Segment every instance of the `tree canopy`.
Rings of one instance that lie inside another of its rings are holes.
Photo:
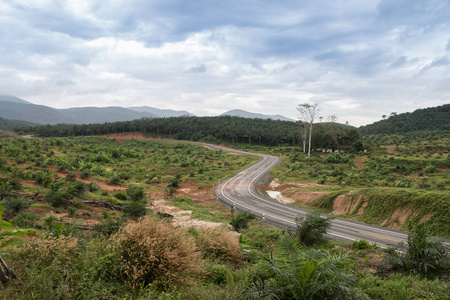
[[[398,114],[396,112],[392,112],[386,120],[386,115],[383,115],[383,120],[381,120],[372,124],[360,127],[358,130],[361,134],[386,134],[403,133],[415,131],[447,130],[450,130],[450,104],[440,106],[415,110],[415,112]]]
[[[141,132],[153,136],[174,138],[178,140],[207,141],[211,142],[240,143],[255,144],[268,146],[291,145],[300,145],[302,141],[299,122],[243,118],[230,116],[208,117],[192,117],[184,116],[179,117],[144,119],[129,121],[98,124],[76,125],[62,124],[20,128],[21,131],[44,137],[53,137],[113,134],[131,132]],[[340,124],[317,123],[317,129],[313,137],[313,144],[315,148],[327,147],[342,148],[348,148],[359,140],[359,136],[355,128]],[[334,131],[332,144],[328,140],[327,131],[332,127]]]

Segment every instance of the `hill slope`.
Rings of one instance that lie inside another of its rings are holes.
[[[234,109],[236,110],[231,110],[224,113],[219,116],[233,116],[247,118],[268,119],[286,121],[295,121],[292,119],[290,119],[280,115],[267,115],[245,111],[244,110]]]
[[[363,126],[358,129],[361,134],[389,134],[402,133],[414,131],[437,130],[450,130],[450,104],[446,104],[446,105],[416,110],[412,113],[392,114],[388,119],[379,121],[369,125]]]
[[[30,104],[5,101],[0,101],[0,118],[11,120],[18,120],[42,124],[72,123],[75,121],[68,118],[56,109],[41,105]]]
[[[72,119],[74,124],[83,124],[100,123],[122,121],[128,121],[136,119],[145,118],[154,118],[159,116],[146,112],[137,112],[130,109],[119,107],[82,107],[78,108],[61,109],[59,111],[68,119]]]
[[[140,107],[128,107],[128,109],[139,112],[145,112],[153,114],[157,117],[171,117],[190,116],[195,116],[194,114],[190,113],[187,111],[179,111],[168,109],[162,109],[146,106],[142,106]]]
[[[34,123],[18,120],[10,120],[2,118],[0,118],[0,130],[11,131],[15,128],[30,126],[35,126],[40,124]]]
[[[0,101],[4,101],[16,103],[28,104],[32,104],[32,103],[17,97],[9,95],[0,95]]]

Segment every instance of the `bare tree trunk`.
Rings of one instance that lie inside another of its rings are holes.
[[[16,276],[10,267],[8,267],[2,257],[0,255],[0,279],[4,284],[9,282],[12,279],[18,278]]]
[[[310,126],[309,133],[309,137],[308,152],[308,157],[310,157],[311,151],[311,145],[312,133],[313,121],[311,121]]]

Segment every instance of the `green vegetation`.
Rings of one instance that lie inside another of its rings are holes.
[[[227,116],[218,117],[180,117],[145,119],[122,122],[82,125],[71,125],[63,124],[21,128],[21,132],[32,133],[42,137],[54,137],[96,135],[105,135],[129,132],[139,132],[152,136],[173,138],[177,140],[205,141],[216,143],[245,143],[256,145],[274,146],[279,145],[301,145],[301,136],[298,123],[286,121],[255,119]],[[352,148],[359,149],[360,147],[358,143],[359,137],[357,130],[351,126],[333,123],[321,123],[315,125],[312,144],[317,147],[343,148],[348,149]]]
[[[450,126],[449,122],[450,118],[450,104],[423,109],[419,109],[411,113],[406,113],[398,114],[394,112],[390,114],[389,118],[359,128],[360,133],[365,134],[389,134],[411,132],[433,130],[450,130]]]
[[[18,120],[11,120],[5,119],[0,117],[0,131],[3,130],[6,131],[11,131],[15,129],[16,128],[31,126],[35,126],[39,125],[35,123]],[[4,136],[4,134],[1,134],[1,132],[0,133],[0,137]]]
[[[325,242],[323,235],[327,233],[331,226],[331,222],[332,218],[321,218],[320,214],[315,212],[310,212],[306,217],[298,219],[296,235],[298,239],[303,245],[307,246],[311,246],[319,244]]]
[[[386,250],[386,254],[384,259],[384,263],[391,266],[396,269],[409,273],[421,275],[431,278],[438,276],[436,275],[447,274],[450,270],[450,260],[448,255],[450,250],[450,248],[446,246],[442,242],[430,240],[426,227],[422,224],[416,228],[414,232],[410,232],[408,236],[408,245],[401,244],[395,248],[390,248]]]
[[[243,294],[243,299],[368,299],[351,288],[355,285],[356,281],[352,276],[346,275],[340,272],[339,266],[344,264],[352,258],[340,255],[331,256],[328,252],[322,250],[308,249],[303,249],[294,236],[286,235],[280,239],[274,252],[269,252],[262,256],[261,270],[259,272],[259,280],[250,284]]]
[[[245,142],[234,146],[239,149],[281,155],[282,163],[271,174],[281,182],[299,181],[308,184],[302,191],[328,193],[307,204],[296,203],[328,214],[338,211],[340,216],[411,230],[409,246],[404,252],[384,251],[362,239],[351,244],[322,240],[329,220],[320,218],[317,213],[311,214],[291,233],[263,226],[264,220],[255,220],[242,213],[231,213],[216,203],[211,186],[256,161],[257,157],[234,155],[208,149],[198,144],[130,139],[90,137],[29,139],[16,138],[0,140],[0,200],[5,209],[5,216],[17,228],[34,228],[36,234],[26,238],[26,242],[2,249],[2,257],[19,277],[1,288],[0,296],[7,299],[274,299],[449,299],[448,252],[419,228],[425,226],[431,233],[443,236],[448,235],[449,201],[448,195],[450,159],[448,153],[450,139],[447,132],[423,132],[416,134],[362,136],[361,144],[342,142],[340,133],[350,134],[353,130],[330,123],[324,123],[313,130],[320,136],[335,130],[336,143],[327,137],[321,146],[332,148],[347,148],[346,152],[325,153],[313,151],[310,159],[297,146],[301,141],[285,139],[273,140],[243,134],[218,136],[200,130],[196,138],[214,141]],[[168,205],[191,211],[191,218],[222,223],[219,227],[206,228],[194,227],[187,228],[169,215],[157,214],[151,204],[160,205],[162,199]],[[175,136],[177,125],[169,131],[171,120],[161,125],[158,136]],[[65,130],[70,127],[44,126],[41,128]],[[196,119],[203,125],[201,118],[186,119],[185,127]],[[133,124],[137,126],[142,123],[124,122],[115,125]],[[363,144],[368,152],[356,151]],[[278,146],[268,147],[260,146],[267,142]],[[230,222],[240,234],[231,230]]]

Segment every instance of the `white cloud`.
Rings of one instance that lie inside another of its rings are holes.
[[[320,102],[323,116],[337,115],[339,120],[359,125],[379,120],[384,113],[412,111],[419,108],[447,103],[450,96],[450,68],[448,54],[450,47],[450,16],[448,2],[433,0],[430,5],[419,1],[354,1],[346,3],[333,1],[288,1],[284,2],[250,1],[236,5],[231,2],[211,3],[207,1],[192,2],[174,1],[69,1],[23,1],[1,2],[0,31],[0,94],[12,94],[33,102],[57,107],[118,105],[125,106],[145,105],[190,111],[197,114],[213,115],[237,108],[265,114],[280,114],[297,119],[296,106],[306,101]]]

